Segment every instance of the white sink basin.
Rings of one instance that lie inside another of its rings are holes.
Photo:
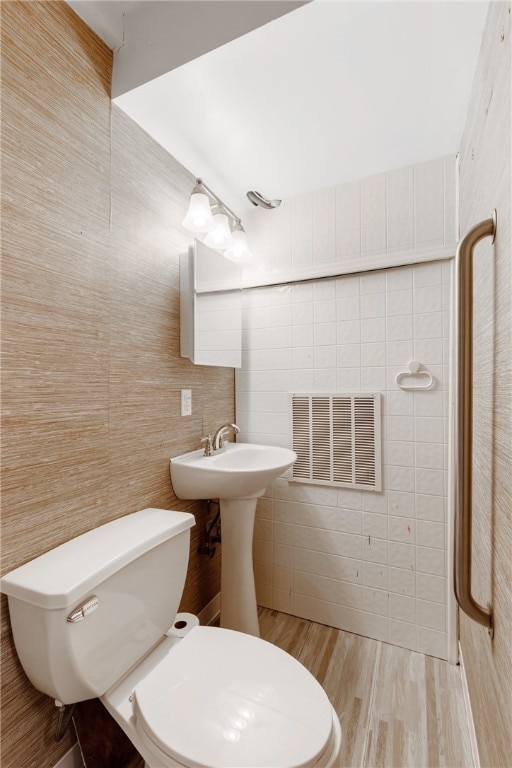
[[[287,448],[239,443],[227,443],[222,451],[206,457],[201,449],[171,459],[170,466],[172,482],[175,494],[182,499],[221,499],[248,498],[261,495],[267,486],[295,462],[298,457],[295,452]]]

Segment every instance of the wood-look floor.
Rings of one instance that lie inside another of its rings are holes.
[[[277,645],[303,663],[323,686],[339,716],[343,733],[342,748],[339,761],[339,767],[392,768],[467,768],[473,765],[463,693],[460,668],[438,659],[264,608],[259,610],[261,637]]]
[[[473,768],[460,668],[441,660],[265,608],[259,608],[259,620],[261,637],[286,651],[303,663],[323,686],[339,716],[343,735],[341,753],[336,768]],[[145,762],[136,754],[125,768],[143,768]],[[86,760],[87,768],[110,767],[110,761],[98,763],[98,750],[94,762]],[[87,754],[88,744],[82,744],[83,752]],[[88,737],[86,731],[78,736]]]

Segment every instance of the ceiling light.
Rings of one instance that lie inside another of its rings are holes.
[[[224,255],[231,261],[241,263],[249,260],[252,256],[247,243],[246,235],[240,220],[232,210],[199,179],[196,179],[196,184],[193,188],[187,213],[182,223],[185,228],[195,233],[208,233],[204,240],[207,246],[220,251],[227,251]],[[215,211],[211,212],[213,204]]]
[[[232,233],[233,244],[225,251],[224,256],[228,259],[237,263],[243,263],[249,261],[252,257],[247,241],[246,234],[242,226],[240,221],[238,221]]]
[[[209,198],[200,179],[197,179],[196,184],[191,194],[189,206],[187,213],[182,223],[185,228],[195,233],[203,233],[210,232],[214,226],[213,216],[211,211]]]
[[[233,242],[233,238],[231,232],[227,213],[222,207],[218,212],[213,215],[214,227],[208,234],[204,241],[206,245],[218,250],[224,250],[231,246]]]

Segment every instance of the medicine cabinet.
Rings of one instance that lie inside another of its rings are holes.
[[[241,267],[227,259],[198,240],[195,240],[186,253],[180,255],[180,334],[181,356],[188,358],[195,364],[202,365],[241,368]]]

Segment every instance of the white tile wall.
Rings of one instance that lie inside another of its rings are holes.
[[[258,603],[343,629],[446,658],[446,607],[448,584],[446,561],[448,362],[448,325],[442,316],[449,311],[450,264],[431,263],[280,287],[250,289],[243,292],[243,371],[237,371],[237,419],[243,441],[290,446],[288,393],[295,391],[381,391],[383,395],[383,493],[363,492],[277,480],[258,503],[254,539],[254,563]],[[294,234],[291,238],[293,261],[299,249],[303,259],[319,238],[318,221],[330,242],[321,244],[323,259],[344,258],[346,242],[339,233],[359,231],[359,253],[363,243],[362,230],[389,224],[411,220],[415,233],[426,230],[429,216],[435,217],[451,190],[444,187],[450,161],[446,159],[404,169],[292,200],[288,219]],[[415,356],[436,377],[433,390],[418,393],[399,390],[394,377]],[[428,236],[435,241],[434,224]]]
[[[448,155],[437,159],[331,187],[321,189],[284,201],[279,208],[269,212],[258,208],[244,214],[244,224],[255,258],[243,268],[244,278],[258,277],[266,271],[274,277],[280,272],[339,263],[356,259],[373,258],[396,252],[455,244],[455,155]]]

